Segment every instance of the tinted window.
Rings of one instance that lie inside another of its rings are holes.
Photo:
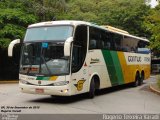
[[[93,27],[90,27],[89,32],[89,49],[102,49],[118,51],[129,52],[135,52],[144,53],[148,53],[149,51],[146,47],[148,43],[149,42],[147,42],[137,39],[127,36],[125,36],[115,33],[107,31]]]
[[[136,52],[137,50],[137,44],[138,40],[135,39],[127,36],[124,36],[124,38],[122,42],[122,47],[124,52]]]
[[[87,46],[87,26],[78,26],[76,29],[74,39],[73,46],[72,61],[72,72],[77,72],[82,67],[86,56]]]
[[[89,49],[97,49],[101,47],[100,42],[101,35],[100,32],[102,32],[98,29],[93,27],[90,27],[89,32]]]

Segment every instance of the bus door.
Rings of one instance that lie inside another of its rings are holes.
[[[83,25],[79,26],[78,25],[75,31],[75,34],[74,39],[72,51],[72,60],[71,64],[72,62],[71,69],[72,74],[71,77],[72,75],[73,90],[75,94],[77,94],[82,93],[87,91],[87,85],[88,85],[86,81],[87,81],[88,77],[88,68],[85,61],[86,57],[87,49],[87,26]]]

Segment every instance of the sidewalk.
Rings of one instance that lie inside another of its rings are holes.
[[[18,80],[0,80],[0,84],[11,84],[18,83],[20,81]]]
[[[151,91],[152,91],[160,95],[160,89],[157,84],[158,83],[152,83],[154,84],[150,84],[150,87]]]

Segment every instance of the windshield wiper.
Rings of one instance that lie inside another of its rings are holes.
[[[51,74],[51,72],[47,64],[46,63],[45,58],[44,60],[44,56],[41,56],[41,58],[43,61],[49,73],[50,76]],[[40,70],[41,68],[41,63],[40,65]]]
[[[40,62],[40,74],[41,72],[41,65],[42,61],[41,61],[42,59],[46,67],[49,74],[50,76],[51,74],[51,72],[47,64],[46,63],[44,56],[44,52],[42,51],[44,50],[41,46],[41,55],[40,59],[41,57]]]

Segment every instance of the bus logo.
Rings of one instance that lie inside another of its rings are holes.
[[[77,82],[78,83],[74,85],[76,86],[78,91],[81,91],[83,89],[83,85],[85,81],[86,80],[80,80]]]

